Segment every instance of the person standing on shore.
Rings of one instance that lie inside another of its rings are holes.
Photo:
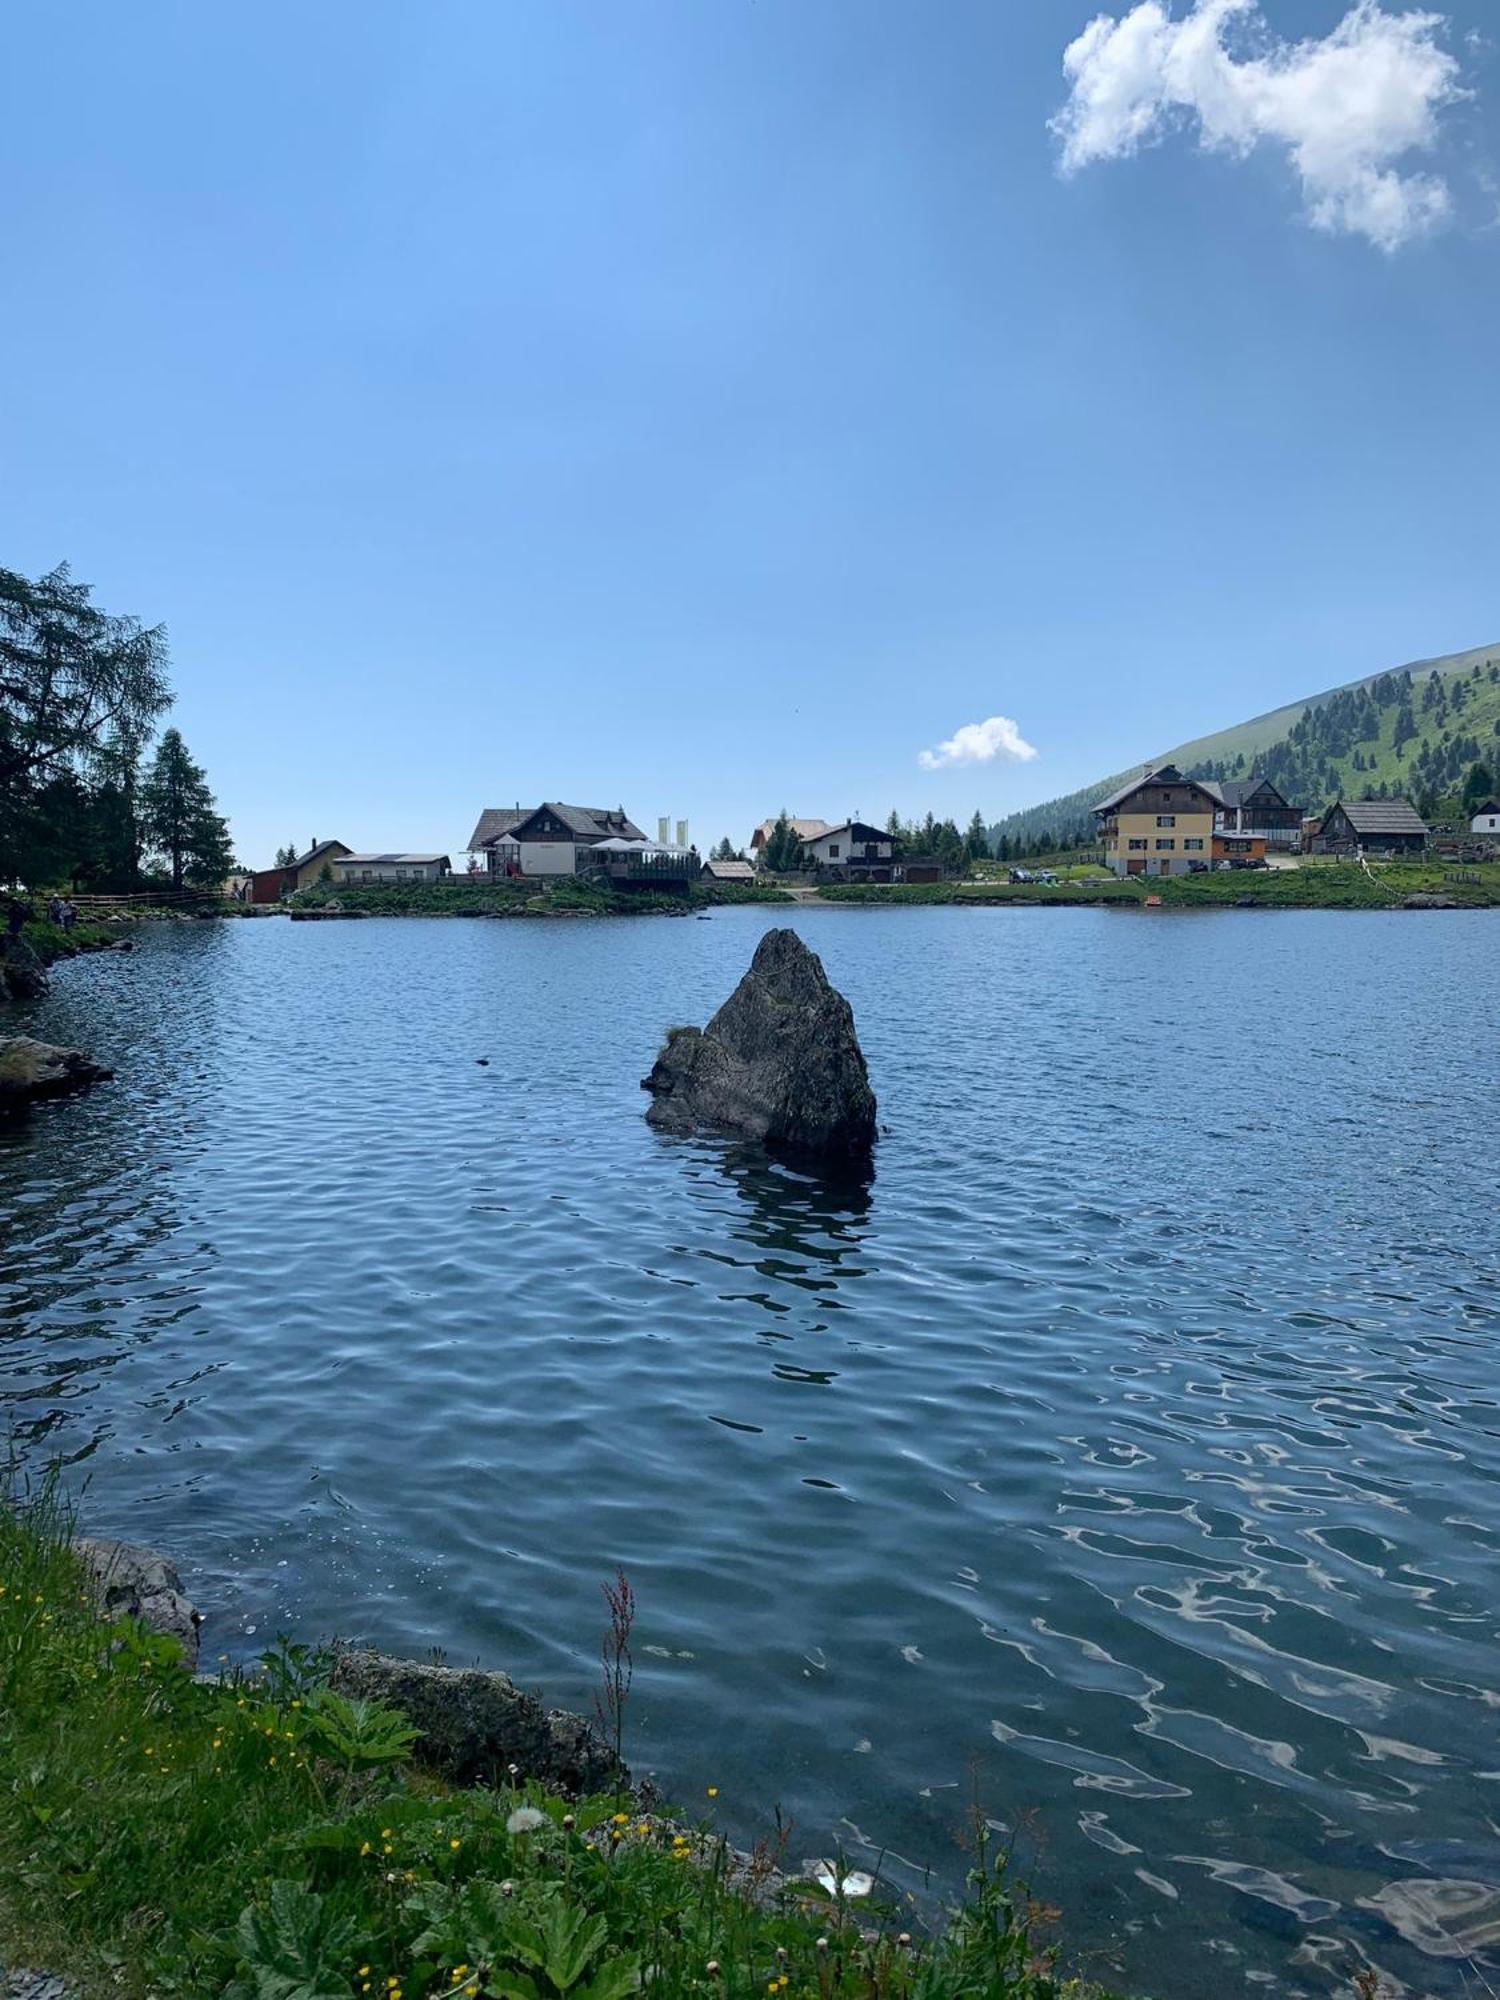
[[[7,935],[12,938],[19,937],[31,914],[30,906],[12,895],[8,908]]]
[[[47,907],[48,920],[55,925],[60,925],[62,921],[63,900],[55,892],[48,898]]]
[[[65,933],[71,933],[77,921],[77,914],[76,909],[71,900],[64,899],[60,904],[59,909],[58,920]]]

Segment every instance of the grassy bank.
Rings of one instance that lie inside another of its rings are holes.
[[[1104,904],[1137,904],[1145,894],[1135,882],[1097,877],[1054,884],[1013,884],[997,881],[880,885],[827,885],[819,891],[822,900],[843,903],[881,905],[1016,905],[1082,906]]]
[[[1312,862],[1295,869],[1226,871],[1162,878],[1123,878],[1085,874],[1056,884],[1013,884],[991,881],[909,885],[828,886],[821,891],[823,899],[847,903],[979,905],[1141,905],[1151,895],[1170,908],[1236,907],[1248,902],[1256,907],[1294,909],[1377,909],[1399,907],[1409,894],[1440,894],[1465,907],[1500,907],[1500,863],[1487,863],[1459,871],[1442,862],[1413,861],[1373,865],[1369,875],[1355,863]]]
[[[335,909],[344,916],[539,917],[582,914],[599,916],[696,913],[730,903],[784,903],[791,900],[783,890],[735,884],[693,885],[686,897],[658,892],[614,893],[568,877],[545,886],[535,882],[448,883],[358,886],[316,885],[300,892],[292,901],[292,911],[314,912]]]
[[[912,1937],[880,1896],[773,1883],[774,1844],[755,1858],[747,1885],[713,1823],[712,1794],[701,1824],[642,1817],[628,1796],[566,1801],[523,1779],[504,1791],[456,1791],[410,1766],[403,1717],[329,1692],[318,1659],[284,1647],[251,1679],[200,1683],[181,1671],[173,1642],[95,1618],[57,1510],[0,1504],[0,1964],[43,1966],[75,1977],[86,1994],[226,1996],[226,2000],[482,2000],[623,2000],[623,1995],[891,1996],[891,2000],[1080,2000],[1098,1990],[1062,1980],[1035,1938],[1036,1911],[1007,1892],[1003,1867],[982,1829],[968,1900],[938,1937]]]
[[[36,952],[44,965],[85,953],[111,948],[129,933],[127,927],[118,923],[80,922],[68,933],[48,921],[32,921],[23,926],[22,937]]]

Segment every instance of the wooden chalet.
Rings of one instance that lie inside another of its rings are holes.
[[[1394,856],[1423,854],[1429,837],[1429,828],[1407,799],[1339,800],[1324,816],[1313,847],[1318,854],[1352,857],[1360,853]]]
[[[1220,802],[1215,814],[1215,834],[1257,837],[1263,842],[1262,851],[1292,853],[1300,849],[1303,809],[1289,802],[1271,781],[1256,774],[1246,779],[1207,782],[1207,787]]]

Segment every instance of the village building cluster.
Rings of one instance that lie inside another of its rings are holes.
[[[914,853],[893,831],[860,821],[782,816],[765,819],[754,829],[745,853],[700,856],[684,819],[659,818],[653,839],[623,809],[545,801],[537,806],[485,807],[471,834],[464,880],[550,883],[573,877],[626,892],[648,889],[684,893],[694,881],[751,884],[764,873],[852,883],[922,883],[942,880],[945,865],[936,855]],[[1268,865],[1275,856],[1392,857],[1423,854],[1434,834],[1407,799],[1340,799],[1319,816],[1309,816],[1264,776],[1219,781],[1187,777],[1171,762],[1148,767],[1093,808],[1105,866],[1121,876],[1158,876]],[[442,883],[456,878],[449,855],[435,852],[357,852],[338,840],[314,840],[303,853],[234,879],[236,895],[255,904],[275,904],[315,884],[358,887]],[[1480,801],[1467,828],[1471,840],[1500,844],[1500,799]]]
[[[1171,762],[1148,768],[1094,807],[1106,865],[1119,876],[1154,876],[1184,874],[1213,868],[1267,865],[1271,856],[1309,854],[1349,859],[1421,856],[1433,834],[1411,802],[1400,798],[1338,800],[1320,816],[1309,816],[1262,776],[1228,782],[1188,778]],[[1470,830],[1475,837],[1500,831],[1500,810],[1491,799],[1474,814]]]

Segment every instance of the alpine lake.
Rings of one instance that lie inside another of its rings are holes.
[[[961,1883],[969,1811],[1007,1828],[1077,1967],[1139,1996],[1336,1995],[1367,1964],[1399,1995],[1477,1994],[1500,1986],[1500,1252],[1493,914],[839,908],[719,909],[710,920],[227,922],[143,926],[134,951],[73,961],[15,1025],[113,1063],[118,1080],[0,1134],[0,1420],[32,1466],[58,1461],[89,1525],[172,1553],[205,1617],[205,1658],[251,1659],[280,1633],[499,1666],[562,1707],[591,1708],[607,1580],[623,1565],[640,1602],[626,1756],[743,1843],[790,1819],[790,1860],[838,1849],[928,1915]],[[734,1142],[653,1134],[639,1085],[669,1025],[705,1021],[742,974],[763,929],[790,920],[852,1003],[885,1128],[868,1183],[828,1183]]]

